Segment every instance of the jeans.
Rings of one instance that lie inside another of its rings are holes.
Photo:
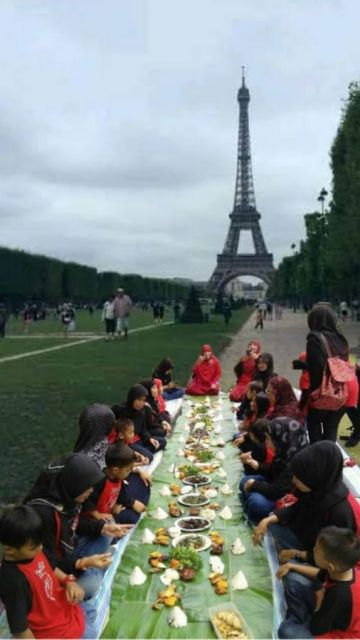
[[[311,586],[307,586],[289,577],[290,573],[284,580],[284,584],[285,596],[287,604],[287,610],[286,617],[281,624],[278,630],[278,637],[284,639],[310,639],[314,638],[309,627],[312,616],[314,612],[315,604],[314,592]]]
[[[173,391],[163,391],[162,395],[165,400],[173,400],[181,398],[184,395],[185,391],[183,388],[174,388]]]
[[[81,537],[75,550],[75,559],[108,552],[111,544],[112,538],[108,536],[101,535],[95,538],[87,537]],[[92,598],[101,586],[105,570],[92,567],[82,572],[79,573],[77,582],[85,590],[85,600]]]
[[[88,602],[83,601],[80,605],[83,610],[85,617],[85,629],[82,638],[85,640],[89,639],[92,640],[98,638],[98,633],[96,629],[92,619],[95,614],[95,609],[90,609]]]
[[[296,549],[301,551],[304,550],[304,545],[298,537],[292,530],[287,527],[280,524],[270,524],[269,529],[275,541],[277,549]]]
[[[135,473],[131,473],[127,479],[128,484],[127,491],[128,496],[133,500],[137,500],[147,505],[150,499],[150,487],[145,484],[139,475]],[[117,524],[136,524],[139,519],[141,514],[137,512],[132,508],[126,508],[114,517]]]
[[[249,479],[253,479],[266,482],[266,478],[260,475],[255,475],[251,476],[246,475],[242,479],[239,486],[240,492],[240,500],[243,506],[245,512],[252,524],[257,524],[272,511],[275,505],[275,501],[268,498],[262,494],[255,491],[247,492],[244,491],[244,485]]]

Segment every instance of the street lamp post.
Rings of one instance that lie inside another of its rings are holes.
[[[325,204],[325,200],[328,194],[325,188],[322,188],[318,197],[318,201],[321,202],[320,229],[321,227],[321,276],[322,296],[325,300],[325,267],[326,257],[325,234],[326,221]]]

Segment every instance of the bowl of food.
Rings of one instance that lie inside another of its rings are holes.
[[[184,534],[172,540],[172,546],[175,547],[180,546],[183,548],[191,549],[198,552],[203,551],[207,549],[211,546],[211,540],[206,536],[199,534]]]
[[[190,475],[183,478],[183,483],[187,485],[191,485],[195,486],[196,485],[200,486],[207,485],[211,483],[211,479],[201,474],[192,474],[194,475]]]
[[[181,505],[189,507],[202,507],[210,503],[210,498],[200,494],[190,493],[186,495],[179,496],[178,501]]]
[[[180,528],[182,531],[189,532],[195,532],[202,531],[210,527],[211,523],[208,519],[201,517],[188,516],[179,518],[175,521],[176,526]]]
[[[231,602],[227,602],[212,607],[208,610],[210,621],[216,635],[219,640],[226,640],[231,637],[235,640],[250,640],[254,637],[246,622],[235,605]]]

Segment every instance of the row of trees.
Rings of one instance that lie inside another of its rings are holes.
[[[188,285],[167,279],[144,277],[134,274],[120,274],[113,272],[99,272],[94,268],[70,262],[65,262],[39,255],[35,255],[22,251],[0,247],[0,301],[4,301],[14,305],[20,304],[26,300],[45,301],[52,303],[63,300],[70,300],[78,302],[100,301],[105,299],[119,287],[125,288],[135,300],[154,299],[162,300],[183,299],[187,297],[189,289]]]
[[[330,153],[332,173],[332,196],[328,211],[324,211],[323,205],[326,192],[321,193],[319,199],[322,205],[322,210],[304,215],[306,238],[300,244],[300,248],[293,255],[284,258],[276,271],[269,295],[276,298],[302,304],[308,305],[320,299],[335,301],[344,300],[360,300],[360,118],[360,83],[352,83],[344,106],[340,123]]]

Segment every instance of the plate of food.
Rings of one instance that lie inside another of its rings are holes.
[[[225,640],[228,638],[232,638],[235,640],[250,640],[254,637],[242,615],[240,613],[237,608],[232,602],[227,602],[211,607],[208,611],[210,620],[216,635],[219,640]]]
[[[197,486],[207,485],[211,483],[211,479],[207,477],[200,474],[192,475],[190,475],[183,478],[183,483],[187,485],[194,485],[192,486],[199,485]]]
[[[188,517],[183,517],[179,518],[175,521],[175,525],[183,531],[188,532],[196,532],[204,530],[210,527],[211,523],[208,519],[202,517],[186,516]]]
[[[181,505],[189,507],[201,507],[206,505],[210,503],[210,499],[203,495],[195,494],[196,493],[191,493],[183,496],[179,496],[178,501]]]
[[[173,539],[172,544],[173,547],[182,546],[180,547],[191,549],[198,552],[203,551],[207,549],[211,546],[211,540],[206,536],[199,534],[184,534]]]
[[[184,448],[194,452],[198,452],[205,451],[209,449],[209,445],[204,443],[198,442],[197,441],[194,443],[186,444]]]

